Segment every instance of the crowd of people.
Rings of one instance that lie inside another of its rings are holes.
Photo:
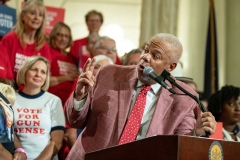
[[[202,113],[196,101],[187,96],[182,97],[171,93],[155,81],[143,73],[145,67],[151,66],[156,75],[161,74],[164,69],[171,73],[176,68],[181,57],[183,48],[181,42],[173,35],[166,33],[156,34],[147,42],[143,49],[137,48],[124,55],[121,59],[118,57],[115,40],[107,36],[100,36],[99,31],[103,23],[103,14],[95,10],[90,11],[85,15],[85,20],[89,33],[88,37],[73,41],[70,27],[63,22],[57,22],[46,40],[44,31],[46,20],[46,11],[43,1],[35,0],[28,0],[23,5],[16,24],[12,30],[3,37],[0,43],[0,52],[1,56],[0,63],[0,144],[0,158],[21,160],[30,159],[38,160],[45,159],[62,160],[67,159],[71,160],[84,159],[85,153],[138,140],[156,135],[169,135],[173,134],[195,136],[214,134],[217,120],[223,122],[224,139],[239,141],[239,128],[237,123],[240,119],[240,88],[232,86],[225,86],[210,98],[208,107],[209,111]],[[193,95],[198,96],[196,89],[192,89],[187,82],[176,79],[176,82]],[[166,82],[177,93],[182,94],[182,91],[175,86]]]

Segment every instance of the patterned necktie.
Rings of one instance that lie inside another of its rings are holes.
[[[143,114],[146,103],[146,97],[147,93],[151,88],[151,86],[143,86],[143,87],[137,97],[134,105],[129,117],[126,125],[123,132],[122,133],[121,137],[118,144],[122,144],[134,141],[135,140],[139,130],[141,121],[142,119]]]

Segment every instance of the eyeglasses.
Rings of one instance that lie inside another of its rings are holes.
[[[94,23],[94,22],[97,23],[101,23],[101,20],[87,20],[87,22]]]
[[[63,38],[63,37],[68,39],[70,36],[70,35],[63,34],[61,33],[57,33],[57,36]]]
[[[108,51],[117,52],[117,49],[114,47],[110,48],[112,47],[103,46],[99,46],[98,49],[100,49]]]

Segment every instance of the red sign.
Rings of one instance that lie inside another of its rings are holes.
[[[56,23],[60,22],[64,22],[64,18],[65,10],[66,9],[53,7],[46,6],[47,16],[47,23],[45,29],[45,33],[50,33]]]
[[[223,126],[222,127],[222,122],[217,122],[216,129],[215,128],[215,133],[214,134],[210,136],[210,138],[217,139],[218,139],[222,140],[223,138],[223,134],[222,130]]]

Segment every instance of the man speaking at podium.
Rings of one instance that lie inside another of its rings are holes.
[[[66,121],[70,127],[84,129],[78,138],[66,159],[73,160],[79,160],[84,159],[85,154],[94,151],[107,148],[113,146],[120,145],[144,138],[159,135],[200,135],[205,134],[205,131],[213,134],[215,130],[216,122],[210,111],[202,113],[199,109],[197,122],[193,111],[198,105],[193,99],[188,96],[178,95],[184,93],[174,86],[168,83],[166,84],[178,94],[171,93],[161,85],[143,73],[145,67],[151,67],[158,77],[164,69],[170,72],[175,69],[182,54],[182,45],[176,37],[170,34],[161,33],[152,37],[146,45],[141,57],[139,64],[136,66],[127,66],[109,65],[100,69],[96,77],[93,76],[93,71],[95,59],[88,59],[79,77],[77,85],[75,90],[68,100],[65,105],[65,111]],[[193,95],[197,96],[196,92],[182,82],[176,80],[177,83]]]

